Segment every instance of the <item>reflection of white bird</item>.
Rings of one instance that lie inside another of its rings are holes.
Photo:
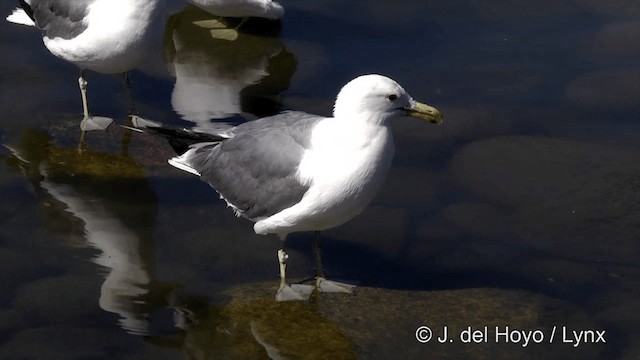
[[[240,18],[253,17],[267,18],[273,20],[281,18],[284,14],[284,10],[282,6],[275,1],[269,0],[187,0],[191,3],[202,9],[215,15],[226,17],[236,17]]]
[[[205,129],[210,120],[222,118],[241,113],[241,91],[248,86],[256,83],[261,79],[268,75],[266,70],[270,58],[278,53],[282,49],[272,48],[270,52],[254,57],[255,63],[251,66],[230,71],[223,55],[218,59],[206,57],[206,53],[198,53],[197,49],[189,53],[189,49],[182,49],[182,41],[178,35],[174,34],[174,43],[177,53],[173,63],[176,79],[171,100],[174,109],[183,119],[197,123],[200,129]]]
[[[277,234],[283,242],[289,233],[301,231],[321,231],[343,224],[361,212],[375,195],[382,183],[390,166],[394,150],[392,134],[389,120],[406,115],[417,117],[436,123],[441,121],[441,114],[434,108],[416,101],[395,81],[381,75],[364,75],[353,80],[343,87],[336,99],[333,117],[328,118],[301,112],[289,112],[245,123],[219,134],[217,141],[193,144],[186,153],[169,161],[171,165],[199,176],[217,190],[221,197],[235,210],[236,214],[255,221],[254,229],[257,234]],[[276,298],[280,300],[299,300],[308,297],[309,287],[290,287],[285,283],[286,254],[282,248],[278,253],[282,282]],[[327,281],[319,274],[316,286],[322,291],[349,291],[351,287]],[[316,250],[317,265],[320,269],[319,254]]]
[[[81,73],[78,79],[82,97],[84,116],[80,126],[84,130],[104,129],[112,122],[110,118],[89,116],[86,91],[87,82],[84,77],[84,70],[87,69],[103,73],[124,73],[135,68],[148,53],[149,41],[154,38],[152,32],[156,30],[152,25],[154,19],[160,12],[160,4],[162,0],[20,0],[20,7],[7,17],[8,21],[37,27],[42,31],[44,44],[51,53],[58,57],[74,64],[81,68]]]
[[[44,176],[41,186],[53,197],[67,206],[67,211],[84,222],[86,241],[101,252],[93,261],[97,264],[109,269],[101,288],[99,303],[100,307],[106,311],[120,315],[119,323],[123,329],[134,334],[146,334],[148,325],[145,317],[136,310],[136,299],[147,293],[147,289],[151,280],[149,272],[139,250],[140,239],[135,232],[125,226],[101,206],[99,202],[89,200],[76,193],[70,185],[58,184],[46,179],[46,169],[41,169]]]
[[[242,90],[259,82],[270,75],[267,69],[272,59],[285,50],[279,39],[240,34],[234,41],[222,40],[210,37],[208,30],[193,25],[193,19],[200,17],[199,11],[186,11],[177,15],[171,23],[174,27],[171,32],[171,41],[165,44],[172,70],[176,78],[171,100],[173,108],[185,120],[196,122],[198,130],[204,130],[210,127],[212,119],[219,119],[242,113],[241,94]]]
[[[140,312],[140,298],[148,293],[151,280],[151,264],[146,251],[150,237],[145,236],[145,231],[136,230],[126,223],[129,213],[135,213],[135,223],[149,221],[147,214],[135,207],[138,202],[144,202],[145,208],[154,196],[143,177],[144,173],[138,163],[127,157],[87,150],[80,154],[74,149],[62,149],[55,146],[47,135],[37,131],[25,133],[23,142],[17,146],[3,145],[13,154],[17,164],[27,177],[37,182],[36,188],[41,189],[63,206],[65,218],[74,217],[73,224],[82,224],[83,240],[101,253],[91,260],[105,269],[103,282],[100,291],[99,306],[106,311],[118,314],[121,327],[130,333],[143,334],[147,331],[147,315]],[[118,189],[116,194],[107,188],[105,179],[122,181],[127,180],[126,190]],[[128,202],[121,205],[118,196],[126,198]],[[51,209],[60,209],[59,205]]]

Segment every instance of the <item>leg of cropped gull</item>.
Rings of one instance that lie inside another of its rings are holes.
[[[133,127],[137,127],[140,122],[139,119],[140,119],[137,115],[137,110],[135,104],[131,82],[129,72],[123,72],[123,87],[129,102],[129,106],[128,125]],[[123,135],[121,139],[121,155],[128,155],[128,150],[132,135],[132,131],[129,129],[125,129]]]
[[[97,116],[93,117],[89,115],[87,100],[87,82],[84,75],[84,70],[81,70],[80,76],[78,80],[79,86],[81,92],[83,107],[83,118],[81,122],[80,127],[82,131],[106,130],[113,121],[113,119],[106,117],[101,117]]]
[[[78,79],[79,86],[81,93],[83,108],[83,119],[88,119],[89,117],[88,107],[87,100],[87,82],[84,75],[84,70],[81,70],[80,76]]]
[[[320,234],[317,230],[314,234],[313,245],[313,249],[315,261],[315,277],[316,279],[324,277],[324,273],[322,265],[322,260],[321,258],[322,254],[322,250],[320,242]]]
[[[284,249],[284,239],[282,236],[281,241],[281,248],[277,251],[280,273],[280,285],[276,295],[276,301],[308,300],[314,289],[314,286],[299,284],[288,285],[286,281],[286,264],[288,257]]]
[[[124,72],[123,75],[123,85],[129,101],[129,114],[130,118],[136,115],[137,115],[137,110],[135,105],[135,101],[133,96],[133,92],[130,77],[129,72]]]
[[[322,265],[322,251],[320,241],[320,232],[316,231],[313,242],[315,262],[316,264],[316,287],[320,292],[335,293],[352,293],[356,286],[354,285],[338,282],[328,280],[324,277],[324,273]]]

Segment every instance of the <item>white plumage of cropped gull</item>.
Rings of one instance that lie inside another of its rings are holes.
[[[80,126],[84,130],[92,130],[105,129],[113,119],[102,117],[91,117],[88,110],[86,89],[87,85],[84,74],[85,69],[107,74],[124,73],[136,67],[144,58],[148,52],[147,46],[152,35],[151,28],[152,20],[160,13],[162,0],[18,0],[21,7],[14,10],[6,19],[10,22],[37,27],[42,31],[44,44],[52,54],[78,66],[81,70],[78,81],[81,92],[83,107],[83,119]]]
[[[284,14],[284,9],[278,2],[270,0],[188,0],[188,2],[212,14],[224,17],[236,17],[240,18],[257,17],[275,20],[282,18]]]
[[[245,123],[219,133],[220,140],[193,144],[185,153],[169,160],[171,165],[199,176],[213,187],[236,213],[255,222],[254,229],[258,235],[275,234],[283,241],[278,254],[281,282],[276,297],[278,301],[307,299],[313,288],[309,285],[287,285],[285,276],[287,256],[284,250],[284,240],[289,233],[304,231],[321,231],[341,225],[362,212],[379,190],[391,165],[394,152],[394,145],[390,120],[404,116],[410,116],[436,123],[441,123],[441,114],[437,109],[416,101],[394,80],[380,75],[363,75],[347,83],[340,91],[335,102],[333,117],[324,117],[301,112],[287,112]],[[321,262],[316,242],[316,285],[320,291],[351,292],[352,286],[326,280],[321,272]]]

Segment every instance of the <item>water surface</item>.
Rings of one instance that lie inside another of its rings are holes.
[[[0,134],[3,147],[0,151],[0,359],[329,358],[520,358],[631,359],[640,356],[638,324],[640,311],[640,76],[639,5],[632,1],[540,1],[523,4],[506,1],[379,2],[318,0],[305,2],[281,1],[288,13],[279,25],[250,20],[231,41],[227,32],[193,25],[213,18],[193,8],[175,11],[145,64],[131,74],[136,109],[142,117],[176,126],[205,128],[216,125],[211,119],[235,121],[293,109],[329,115],[338,89],[351,78],[364,73],[383,73],[400,82],[415,98],[440,108],[446,121],[438,128],[413,119],[399,119],[394,125],[397,148],[394,166],[381,193],[359,218],[322,234],[325,267],[330,277],[360,285],[355,295],[322,294],[309,303],[277,304],[272,299],[277,286],[276,239],[254,235],[251,224],[235,216],[206,184],[165,164],[173,152],[164,139],[130,133],[117,126],[89,135],[79,148],[80,98],[77,87],[78,69],[50,55],[36,30],[0,22]],[[126,124],[130,103],[119,76],[88,73],[90,111]],[[300,233],[289,237],[289,274],[294,281],[313,275],[312,234]],[[562,329],[605,332],[604,343],[549,342],[552,331]],[[495,327],[541,332],[546,340],[539,344],[495,339]],[[489,339],[465,344],[459,336],[467,328],[486,328]],[[435,338],[423,345],[414,334],[420,325],[432,327]],[[446,325],[455,342],[438,343]],[[9,14],[12,4],[2,4],[0,13]]]

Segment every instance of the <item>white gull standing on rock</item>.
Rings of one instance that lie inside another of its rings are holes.
[[[128,84],[126,73],[136,67],[148,53],[149,40],[152,36],[152,22],[161,12],[163,0],[18,0],[21,7],[14,10],[6,19],[10,22],[37,27],[42,31],[44,44],[53,55],[76,65],[82,70],[78,80],[82,96],[83,110],[82,130],[91,130],[106,129],[113,119],[103,117],[91,117],[88,110],[86,90],[87,84],[84,75],[85,69],[103,73],[125,73],[125,80]]]
[[[382,184],[391,165],[394,149],[390,120],[404,116],[410,116],[436,123],[442,122],[440,112],[433,107],[417,102],[394,80],[380,75],[364,75],[352,80],[342,88],[336,99],[333,117],[324,117],[301,112],[287,112],[245,123],[213,135],[210,142],[195,143],[183,154],[168,160],[171,165],[199,176],[213,187],[236,213],[255,222],[254,229],[258,235],[275,234],[281,238],[282,246],[278,253],[281,281],[276,297],[278,301],[307,299],[314,287],[306,285],[287,285],[285,275],[287,256],[284,250],[284,239],[292,232],[325,230],[341,225],[360,213],[370,203]],[[352,292],[353,286],[329,281],[323,278],[318,242],[314,241],[316,263],[316,288],[320,291]]]

